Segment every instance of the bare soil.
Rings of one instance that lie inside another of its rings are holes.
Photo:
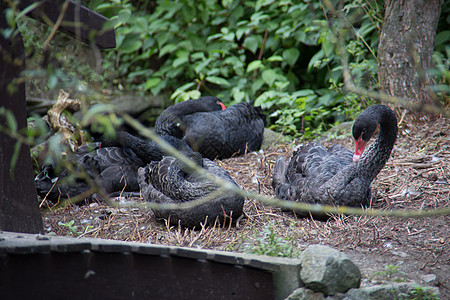
[[[210,227],[197,230],[169,227],[163,222],[157,221],[151,211],[140,208],[114,208],[99,200],[82,205],[73,205],[60,209],[42,210],[46,231],[62,235],[70,235],[210,249],[244,252],[254,251],[263,243],[270,247],[271,242],[262,235],[271,229],[287,248],[293,245],[296,250],[294,256],[310,244],[325,244],[345,252],[360,268],[363,274],[363,285],[395,281],[414,281],[421,284],[439,286],[442,299],[450,299],[450,285],[449,216],[442,216],[422,218],[398,218],[336,215],[324,222],[308,218],[297,218],[293,212],[284,212],[279,208],[265,205],[253,199],[247,199],[244,208],[246,216],[237,227]],[[435,209],[448,208],[450,197],[450,121],[442,117],[432,121],[425,117],[416,119],[404,115],[399,118],[399,135],[390,160],[373,183],[372,207],[382,209]],[[299,142],[272,146],[258,152],[249,153],[239,157],[218,161],[243,189],[256,191],[266,195],[274,195],[271,185],[273,165],[279,155],[292,156],[292,147]],[[327,138],[320,141],[327,145],[340,143],[350,149],[354,146],[349,135],[339,138]],[[436,274],[437,280],[426,283],[424,275]],[[139,198],[120,200],[142,202]]]

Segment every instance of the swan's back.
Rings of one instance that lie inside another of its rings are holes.
[[[335,175],[342,171],[352,163],[352,152],[339,145],[334,145],[327,149],[323,146],[317,143],[313,142],[296,150],[287,166],[284,158],[278,158],[274,171],[274,179],[273,184],[277,197],[282,199],[313,203],[321,203],[320,199],[324,187],[333,179]]]
[[[203,176],[195,173],[191,174],[185,172],[183,166],[178,159],[168,156],[163,158],[160,162],[153,162],[144,167],[139,169],[139,182],[143,198],[149,202],[161,204],[178,204],[202,198],[218,189],[217,185]],[[152,209],[158,218],[169,219],[171,224],[177,225],[178,223],[183,226],[190,227],[199,226],[203,223],[214,223],[217,217],[220,222],[224,222],[225,218],[232,216],[234,218],[239,217],[243,211],[244,198],[232,192],[224,192],[209,201],[192,208],[181,210],[170,210]],[[200,163],[204,169],[221,178],[237,186],[228,173],[210,160],[201,158]]]
[[[312,142],[294,152],[293,156],[289,164],[288,169],[287,177],[292,180],[301,175],[301,178],[304,182],[313,180],[316,184],[316,188],[324,183],[352,162],[352,153],[347,149],[339,145],[334,145],[327,149],[323,146],[315,142]]]
[[[206,112],[219,111],[225,108],[219,98],[207,96],[197,99],[192,99],[172,105],[163,111],[155,122],[155,133],[161,135],[170,135],[181,139],[183,137],[185,129],[184,124],[184,119],[186,116],[200,112]]]
[[[260,108],[256,108],[247,103],[238,103],[224,110],[205,113],[203,112],[190,115],[185,117],[186,130],[184,139],[194,150],[199,152],[205,157],[212,159],[216,158],[221,159],[230,157],[236,154],[244,154],[246,150],[253,151],[259,150],[262,144],[264,128],[265,117]]]

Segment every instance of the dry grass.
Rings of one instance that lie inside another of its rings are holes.
[[[387,264],[396,265],[407,274],[407,278],[420,281],[423,274],[431,273],[437,274],[443,296],[450,296],[449,289],[449,216],[430,218],[408,219],[358,216],[333,216],[326,223],[308,218],[297,218],[294,213],[284,212],[279,208],[267,206],[252,199],[247,199],[244,208],[246,216],[237,227],[225,227],[215,226],[194,230],[172,227],[156,221],[152,212],[137,208],[111,208],[100,202],[43,213],[46,229],[60,235],[70,234],[69,228],[58,224],[73,220],[77,230],[82,236],[201,248],[240,251],[249,251],[256,242],[265,242],[262,233],[269,226],[282,238],[294,240],[296,248],[301,249],[312,243],[326,244],[344,251],[358,263],[368,283],[375,272],[382,271]],[[374,182],[372,207],[383,209],[424,209],[449,207],[450,197],[450,123],[445,117],[432,121],[425,118],[414,120],[410,115],[400,120],[399,136],[390,160]],[[276,158],[280,155],[290,156],[293,144],[277,146],[239,157],[218,161],[219,165],[226,169],[242,188],[267,195],[274,195],[271,185],[273,168]],[[323,144],[341,143],[348,148],[352,147],[350,137],[327,140]],[[131,201],[143,201],[138,198]]]

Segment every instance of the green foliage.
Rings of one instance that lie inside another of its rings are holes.
[[[402,282],[406,280],[406,276],[405,273],[399,270],[399,266],[393,265],[391,265],[387,264],[384,271],[377,272],[372,276],[391,282],[393,281],[398,282]]]
[[[74,225],[74,220],[72,220],[70,221],[65,223],[61,222],[58,222],[58,225],[66,227],[70,230],[69,231],[68,235],[79,236],[87,232],[92,229],[93,229],[93,226],[91,225],[86,226],[83,230],[83,228],[82,226]]]
[[[340,11],[347,17],[348,25],[326,19],[322,5],[319,1],[221,1],[211,0],[198,3],[190,1],[156,1],[155,6],[145,5],[138,7],[131,1],[112,1],[106,2],[93,1],[91,7],[110,18],[117,37],[117,49],[108,52],[104,65],[109,81],[128,89],[157,94],[167,90],[176,102],[206,94],[212,94],[221,98],[228,104],[245,101],[254,101],[270,114],[269,124],[273,129],[295,137],[302,133],[308,137],[327,129],[330,125],[341,121],[360,111],[361,100],[355,96],[345,96],[342,92],[342,77],[341,62],[336,47],[337,38],[345,39],[347,53],[354,82],[365,87],[376,87],[376,61],[377,29],[380,25],[381,8],[376,2],[346,1]]]
[[[278,235],[275,229],[275,225],[270,223],[260,232],[255,232],[254,241],[250,247],[249,246],[248,252],[254,254],[271,256],[286,257],[298,257],[299,251],[296,247],[296,240],[292,237],[283,237]]]
[[[423,287],[419,286],[418,286],[411,292],[410,293],[411,298],[410,296],[408,299],[419,300],[436,300],[440,299],[437,294],[434,293],[430,291],[430,288]]]
[[[32,65],[25,74],[30,84],[30,91],[37,95],[62,88],[94,100],[102,97],[101,90],[108,89],[113,93],[170,94],[175,102],[210,94],[219,97],[228,105],[244,101],[252,101],[262,106],[268,115],[268,127],[293,137],[313,138],[334,124],[353,118],[366,106],[372,104],[370,100],[344,92],[342,58],[349,62],[351,80],[356,86],[373,90],[378,88],[376,51],[383,18],[383,2],[375,0],[316,1],[296,0],[269,1],[253,0],[211,0],[196,2],[188,0],[168,1],[95,0],[86,2],[89,7],[110,18],[108,26],[115,28],[117,48],[103,51],[102,66],[91,61],[97,54],[88,51],[78,42],[58,34],[50,41],[51,53],[44,53],[42,45],[52,28],[23,17],[25,13],[8,10],[8,19],[16,29],[16,22],[24,36],[26,48],[47,58],[49,64]],[[450,5],[444,3],[436,37],[435,68],[429,72],[436,80],[435,92],[442,98],[448,99],[448,66],[449,48],[448,13]],[[327,3],[336,3],[336,10],[327,7]],[[39,80],[45,84],[36,84]]]

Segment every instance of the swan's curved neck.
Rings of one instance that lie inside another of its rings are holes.
[[[377,176],[388,160],[396,140],[398,131],[397,120],[393,112],[386,107],[378,116],[379,117],[378,122],[380,127],[380,131],[376,139],[363,156],[357,165],[359,171],[363,171],[368,179],[371,181]]]

